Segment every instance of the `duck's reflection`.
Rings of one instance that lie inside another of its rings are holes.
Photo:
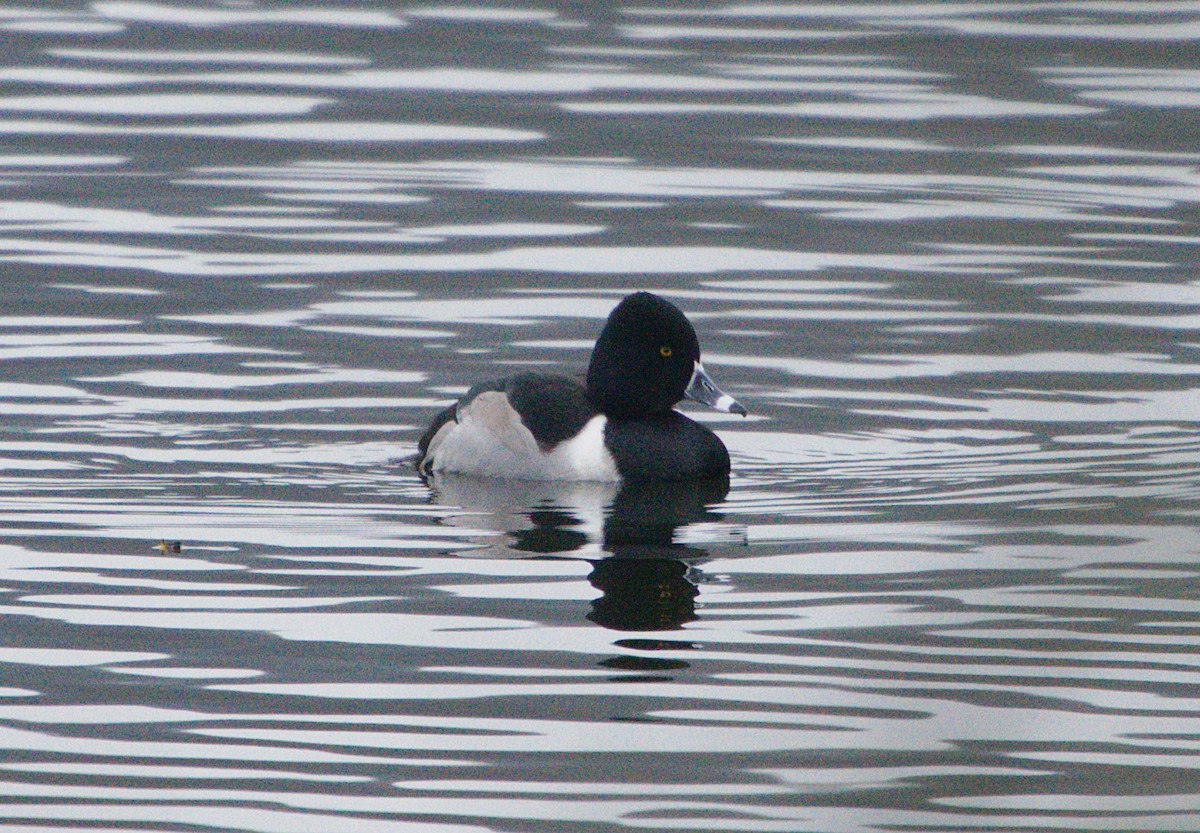
[[[689,578],[690,566],[683,560],[627,558],[615,556],[593,563],[593,570],[588,579],[603,595],[594,601],[587,619],[612,630],[652,631],[673,630],[696,618],[695,601],[699,591]]]
[[[439,502],[463,508],[463,512],[447,518],[447,523],[479,529],[482,547],[473,555],[514,556],[553,554],[587,559],[594,566],[588,580],[602,595],[593,604],[588,619],[609,629],[625,631],[663,631],[676,629],[696,618],[695,602],[700,574],[698,567],[708,552],[696,543],[682,543],[681,532],[697,524],[717,524],[722,517],[710,508],[725,498],[729,487],[728,478],[679,483],[639,482],[622,484],[507,481],[440,474],[428,481]]]

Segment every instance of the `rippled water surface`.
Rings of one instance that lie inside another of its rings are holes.
[[[0,606],[0,826],[16,830],[465,831],[1194,831],[1200,828],[1200,386],[1200,227],[1200,7],[1195,3],[430,4],[77,2],[0,4]],[[696,322],[709,371],[752,411],[749,418],[697,412],[729,445],[735,469],[728,485],[625,487],[418,480],[407,460],[431,415],[476,381],[523,367],[581,369],[601,323],[620,296],[643,287],[670,297]]]

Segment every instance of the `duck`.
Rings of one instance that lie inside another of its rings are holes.
[[[681,481],[728,477],[731,465],[727,448],[714,432],[674,409],[686,397],[723,412],[747,415],[746,409],[717,386],[701,364],[699,341],[692,324],[678,307],[656,294],[643,291],[625,296],[611,312],[594,345],[584,378],[529,370],[476,384],[457,402],[438,413],[419,440],[415,467],[423,478],[445,473],[520,480],[563,481]]]

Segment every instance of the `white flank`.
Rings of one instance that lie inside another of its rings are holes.
[[[556,476],[549,479],[571,479],[601,481],[617,481],[621,479],[614,460],[604,443],[604,431],[608,418],[602,414],[590,419],[576,436],[559,444],[546,457],[552,464],[552,468],[572,472],[564,476]]]
[[[614,459],[604,446],[604,429],[606,417],[599,415],[591,419],[577,436],[561,443],[548,453],[544,453],[501,391],[487,391],[480,394],[458,413],[457,422],[449,423],[438,432],[430,446],[433,457],[433,470],[491,477],[537,480],[620,481]]]

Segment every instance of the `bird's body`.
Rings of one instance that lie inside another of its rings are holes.
[[[700,364],[698,341],[690,324],[680,310],[658,296],[643,292],[628,296],[615,308],[597,341],[585,382],[563,375],[525,372],[476,385],[457,403],[438,414],[419,442],[418,470],[427,475],[443,471],[492,477],[539,480],[687,480],[722,476],[730,472],[728,450],[712,431],[672,409],[686,395],[722,410],[746,413],[737,402],[715,387]]]

